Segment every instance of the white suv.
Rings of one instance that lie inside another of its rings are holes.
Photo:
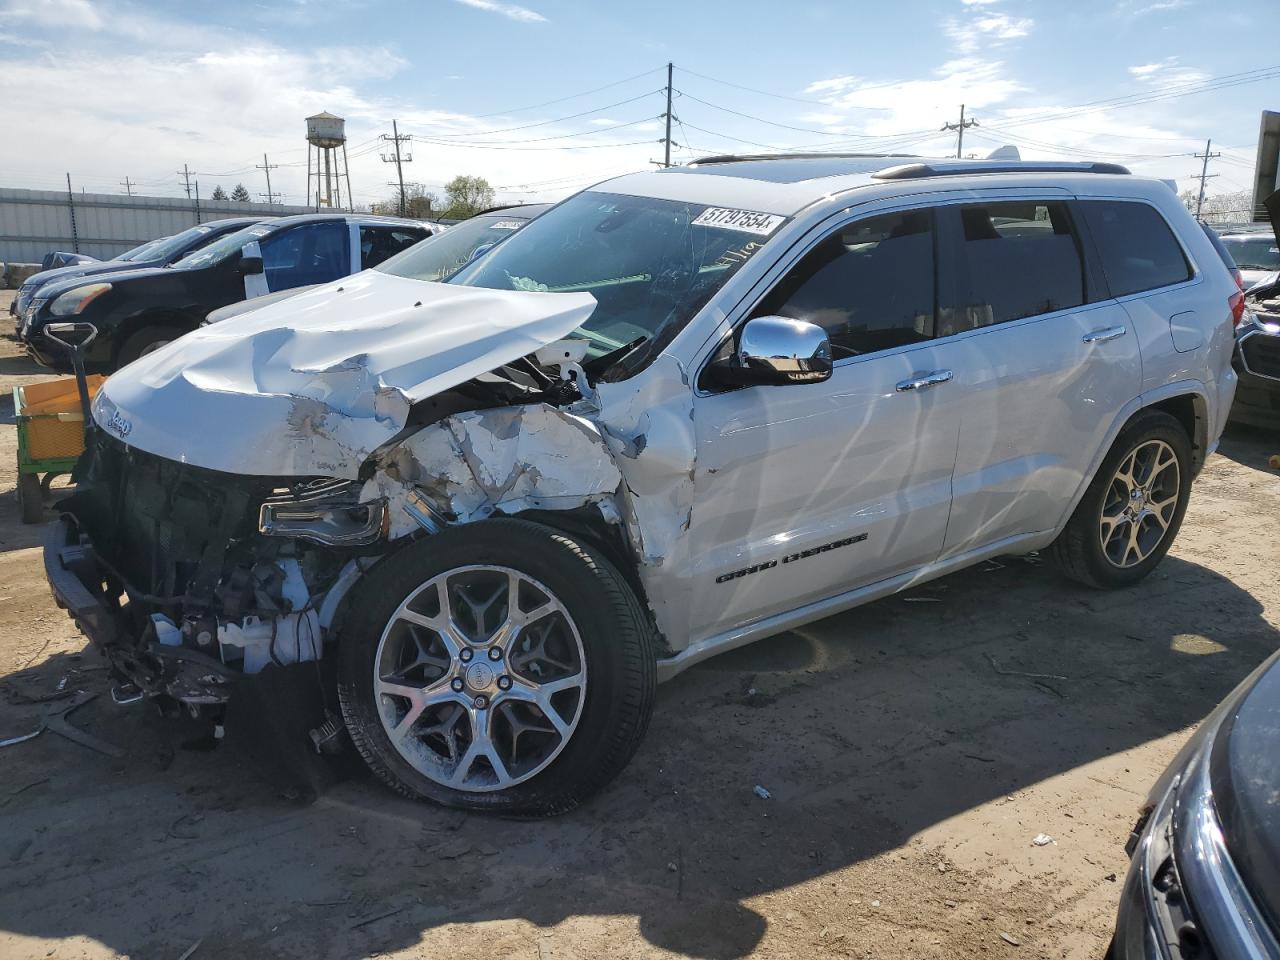
[[[998,555],[1043,549],[1068,576],[1098,587],[1125,587],[1145,577],[1169,549],[1185,511],[1192,479],[1216,444],[1236,385],[1230,363],[1238,288],[1209,241],[1166,185],[1105,164],[929,161],[811,156],[725,159],[613,179],[567,199],[440,284],[415,278],[412,249],[374,269],[188,335],[112,376],[94,402],[95,435],[45,552],[53,590],[114,664],[119,696],[149,694],[220,706],[245,674],[272,671],[336,690],[347,732],[374,772],[403,794],[475,809],[544,815],[570,809],[619,773],[643,738],[658,682],[705,658]],[[340,724],[316,705],[314,740],[329,743]]]

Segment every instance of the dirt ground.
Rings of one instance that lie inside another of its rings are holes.
[[[7,393],[15,378],[39,372],[0,339],[0,739],[34,730],[59,684],[99,695],[71,716],[78,726],[124,750],[116,759],[49,733],[0,751],[0,957],[165,958],[521,957],[530,959],[615,957],[1098,958],[1105,948],[1127,862],[1122,848],[1140,799],[1201,717],[1280,642],[1280,586],[1274,573],[1280,532],[1280,477],[1265,465],[1280,436],[1232,430],[1198,481],[1180,538],[1156,575],[1129,592],[1096,593],[1063,581],[1031,557],[1003,559],[710,661],[663,687],[647,741],[620,779],[585,809],[555,821],[524,823],[469,816],[402,801],[360,774],[338,781],[310,802],[233,737],[213,753],[191,749],[192,731],[143,704],[118,707],[108,697],[101,663],[49,598],[38,549],[39,529],[19,525],[13,497],[15,430]]]

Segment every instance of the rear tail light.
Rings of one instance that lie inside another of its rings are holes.
[[[1232,313],[1233,328],[1239,325],[1243,317],[1246,305],[1245,290],[1242,274],[1237,267],[1230,271],[1239,291],[1229,297],[1228,303]]]

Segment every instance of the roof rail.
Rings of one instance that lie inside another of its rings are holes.
[[[913,163],[889,167],[872,174],[873,179],[894,180],[952,176],[981,173],[1061,173],[1130,174],[1129,169],[1118,164],[1106,162],[1076,161],[1010,161],[1002,160],[986,161],[977,160],[936,163],[929,162]]]
[[[896,158],[913,159],[917,156],[912,154],[890,153],[796,152],[788,153],[787,152],[766,154],[724,154],[698,158],[689,163],[694,166],[738,162],[805,159],[862,159],[873,158],[892,159]]]

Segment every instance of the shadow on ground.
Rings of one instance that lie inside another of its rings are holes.
[[[911,595],[934,603],[891,598],[713,660],[663,687],[648,739],[621,778],[587,808],[554,821],[518,824],[403,802],[362,776],[351,777],[304,806],[290,782],[234,741],[211,754],[183,748],[193,733],[142,708],[115,708],[103,695],[73,716],[78,724],[128,750],[122,760],[102,756],[51,735],[3,751],[7,782],[0,787],[0,828],[7,879],[0,894],[0,927],[33,937],[89,937],[125,954],[176,955],[199,938],[208,956],[345,957],[405,948],[443,924],[522,918],[544,928],[576,916],[637,916],[648,943],[699,958],[741,958],[760,942],[768,924],[746,901],[880,855],[921,831],[984,802],[1194,724],[1280,642],[1252,596],[1204,567],[1171,557],[1150,580],[1127,592],[1101,593],[1070,586],[1030,557],[1002,559],[924,586]],[[22,702],[54,689],[59,678],[101,693],[105,678],[88,654],[55,658],[4,679],[1,738],[26,729],[44,706]],[[766,785],[773,799],[754,796],[755,784]]]

